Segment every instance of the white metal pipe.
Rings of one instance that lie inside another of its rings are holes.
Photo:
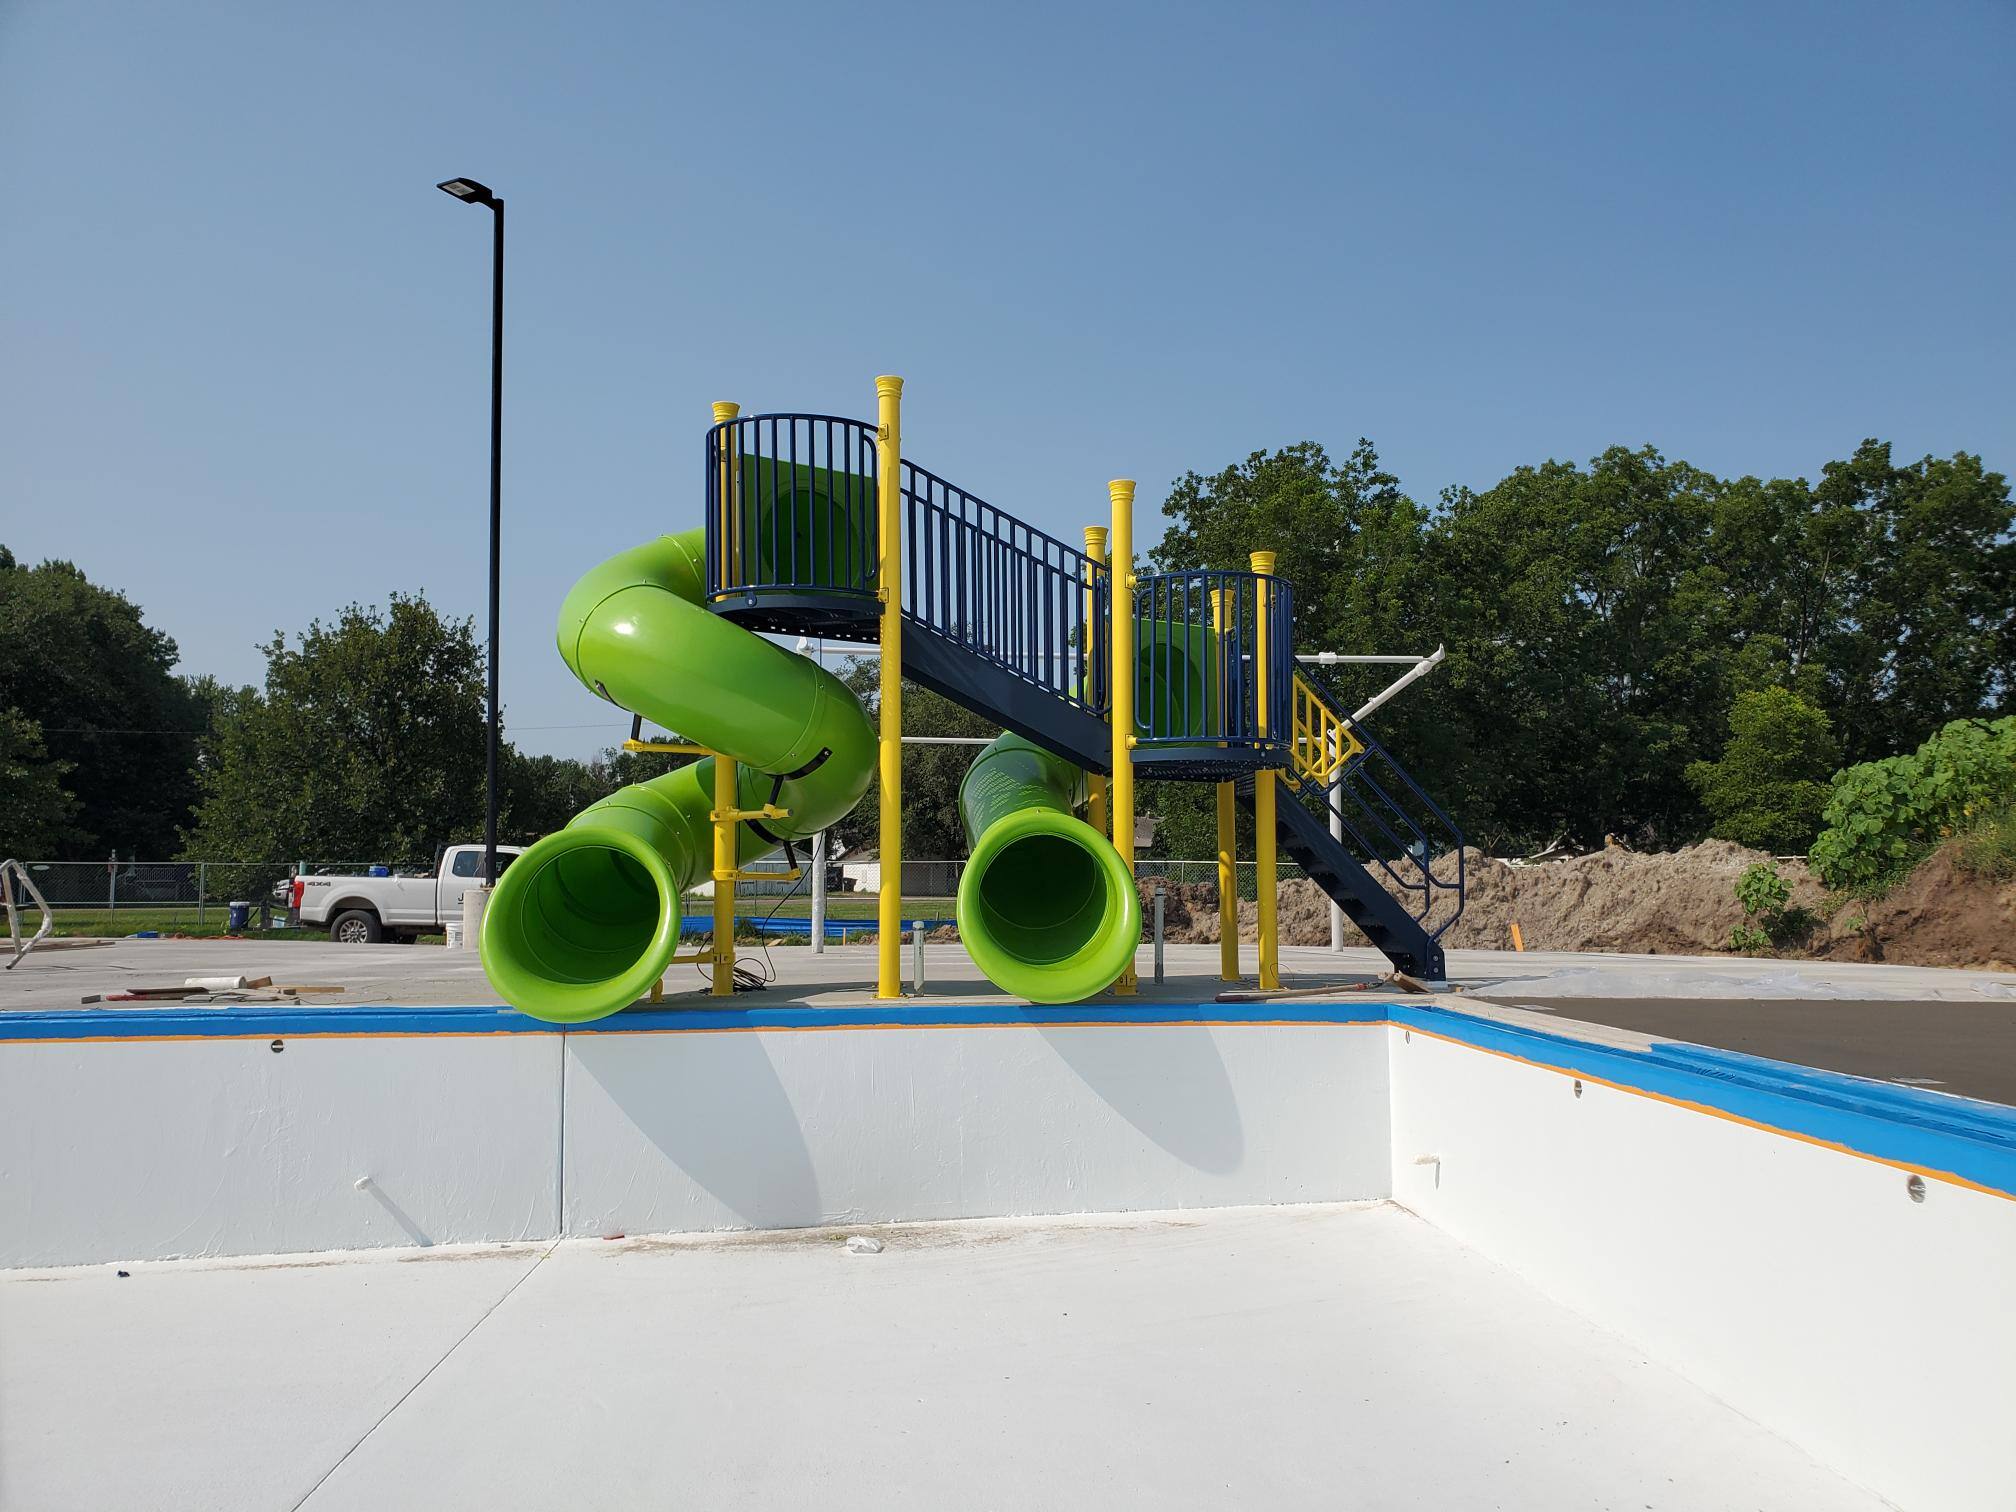
[[[1323,652],[1297,655],[1295,659],[1298,663],[1325,665],[1360,664],[1411,664],[1424,659],[1417,655],[1366,655]]]
[[[822,830],[813,837],[811,864],[813,868],[811,895],[811,945],[814,953],[823,953],[825,948],[827,901],[827,832]]]
[[[924,927],[923,920],[912,920],[913,954],[913,993],[921,996],[924,986]]]
[[[1343,837],[1343,825],[1340,807],[1341,782],[1331,784],[1329,791],[1329,833],[1341,848]],[[1341,952],[1344,948],[1345,926],[1345,916],[1341,907],[1333,900],[1330,907],[1330,948],[1332,952]]]
[[[1413,669],[1396,680],[1352,714],[1354,721],[1362,721],[1408,686],[1426,675],[1445,658],[1445,648],[1439,645],[1435,652],[1426,657],[1421,658]]]

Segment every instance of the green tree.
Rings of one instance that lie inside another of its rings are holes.
[[[76,801],[63,785],[67,764],[49,758],[38,724],[15,709],[0,709],[0,858],[41,859],[61,857],[74,842]]]
[[[1648,449],[1612,448],[1583,468],[1566,462],[1522,467],[1484,493],[1450,492],[1434,528],[1432,590],[1450,651],[1437,693],[1470,758],[1448,774],[1456,811],[1472,833],[1514,844],[1544,842],[1562,834],[1589,845],[1611,832],[1654,843],[1690,839],[1700,829],[1700,809],[1683,775],[1689,762],[1709,755],[1722,723],[1727,640],[1717,628],[1722,577],[1702,558],[1719,484],[1705,473]]]
[[[2016,545],[2011,533],[2016,517],[2007,480],[1968,453],[1894,466],[1889,444],[1869,439],[1845,462],[1829,463],[1814,490],[1814,530],[1847,543],[1841,549],[1849,564],[1836,608],[1818,643],[1830,680],[1830,705],[1850,760],[1870,759],[1921,741],[1954,719],[1988,717],[2009,706],[2016,667]]]
[[[626,786],[653,778],[697,758],[608,748],[589,760],[522,753],[506,740],[501,751],[502,799],[499,834],[504,843],[527,844],[564,827],[583,809]],[[672,738],[662,732],[646,731],[646,741],[669,743]]]
[[[1730,716],[1731,736],[1718,760],[1692,763],[1686,775],[1713,820],[1712,834],[1736,843],[1773,852],[1803,851],[1814,840],[1828,795],[1827,780],[1841,757],[1825,714],[1786,688],[1739,693]]]
[[[617,789],[617,783],[606,760],[584,761],[575,758],[525,754],[506,742],[500,752],[502,795],[499,828],[503,843],[526,844],[564,827],[577,813]]]
[[[93,585],[74,564],[57,560],[26,568],[0,546],[0,706],[37,725],[48,759],[63,767],[62,786],[77,802],[63,845],[66,856],[100,856],[115,846],[124,856],[168,857],[195,798],[194,766],[203,710],[172,670],[179,656],[173,639],[146,624],[140,608],[115,591]]]
[[[263,689],[245,689],[219,700],[200,775],[201,799],[184,854],[215,858],[311,857],[406,860],[430,857],[438,845],[480,835],[484,806],[485,708],[482,658],[468,620],[445,619],[421,596],[391,595],[387,609],[349,605],[332,624],[313,622],[292,647],[279,631],[263,649],[268,664]]]

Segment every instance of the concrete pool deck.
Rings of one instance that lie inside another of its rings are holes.
[[[1570,1034],[1593,1024],[1646,1039],[1673,1039],[2016,1105],[2016,975],[1920,967],[1706,957],[1452,951],[1450,1005]],[[222,973],[345,986],[330,1005],[488,1005],[500,1003],[475,955],[429,946],[342,946],[320,941],[251,940],[136,940],[33,954],[0,978],[0,1011],[75,1009],[83,996]],[[777,982],[762,992],[737,994],[736,1006],[865,1007],[871,1000],[874,946],[833,946],[819,955],[799,944],[767,951]],[[1216,945],[1167,946],[1168,980],[1154,984],[1150,950],[1138,955],[1142,1002],[1210,1003],[1221,992]],[[1354,981],[1371,983],[1388,968],[1376,951],[1288,947],[1280,951],[1284,986],[1316,992]],[[956,943],[927,943],[924,1002],[1017,1002],[986,981]],[[667,974],[667,1006],[713,1007],[696,968],[680,965]],[[748,947],[744,956],[761,965],[767,953]],[[1242,950],[1242,965],[1254,967],[1251,945]]]
[[[266,1261],[179,1261],[0,1275],[0,1505],[73,1509],[278,1509],[788,1507],[1339,1507],[1875,1509],[1887,1504],[1476,1252],[1388,1202],[478,1247]],[[849,1254],[848,1234],[876,1236],[881,1254]]]

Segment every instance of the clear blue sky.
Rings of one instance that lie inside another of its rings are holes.
[[[1341,452],[1365,434],[1416,497],[1492,481],[1517,464],[1649,442],[1719,473],[1810,474],[1873,434],[1913,455],[1967,448],[2016,469],[2015,9],[2005,2],[1635,5],[157,4],[0,0],[0,537],[28,560],[59,554],[133,596],[180,644],[185,669],[257,681],[265,636],[401,588],[481,619],[484,575],[488,218],[433,189],[458,172],[488,180],[510,203],[504,689],[513,736],[532,749],[584,754],[622,733],[552,653],[553,614],[573,577],[610,551],[696,522],[708,401],[872,415],[872,375],[906,375],[906,450],[934,470],[1063,534],[1104,513],[1106,478],[1142,480],[1144,545],[1171,479],[1308,437]]]

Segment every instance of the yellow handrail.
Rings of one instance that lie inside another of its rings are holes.
[[[1328,786],[1348,762],[1364,750],[1364,744],[1311,683],[1298,674],[1293,679],[1291,751],[1291,764],[1297,775]]]

